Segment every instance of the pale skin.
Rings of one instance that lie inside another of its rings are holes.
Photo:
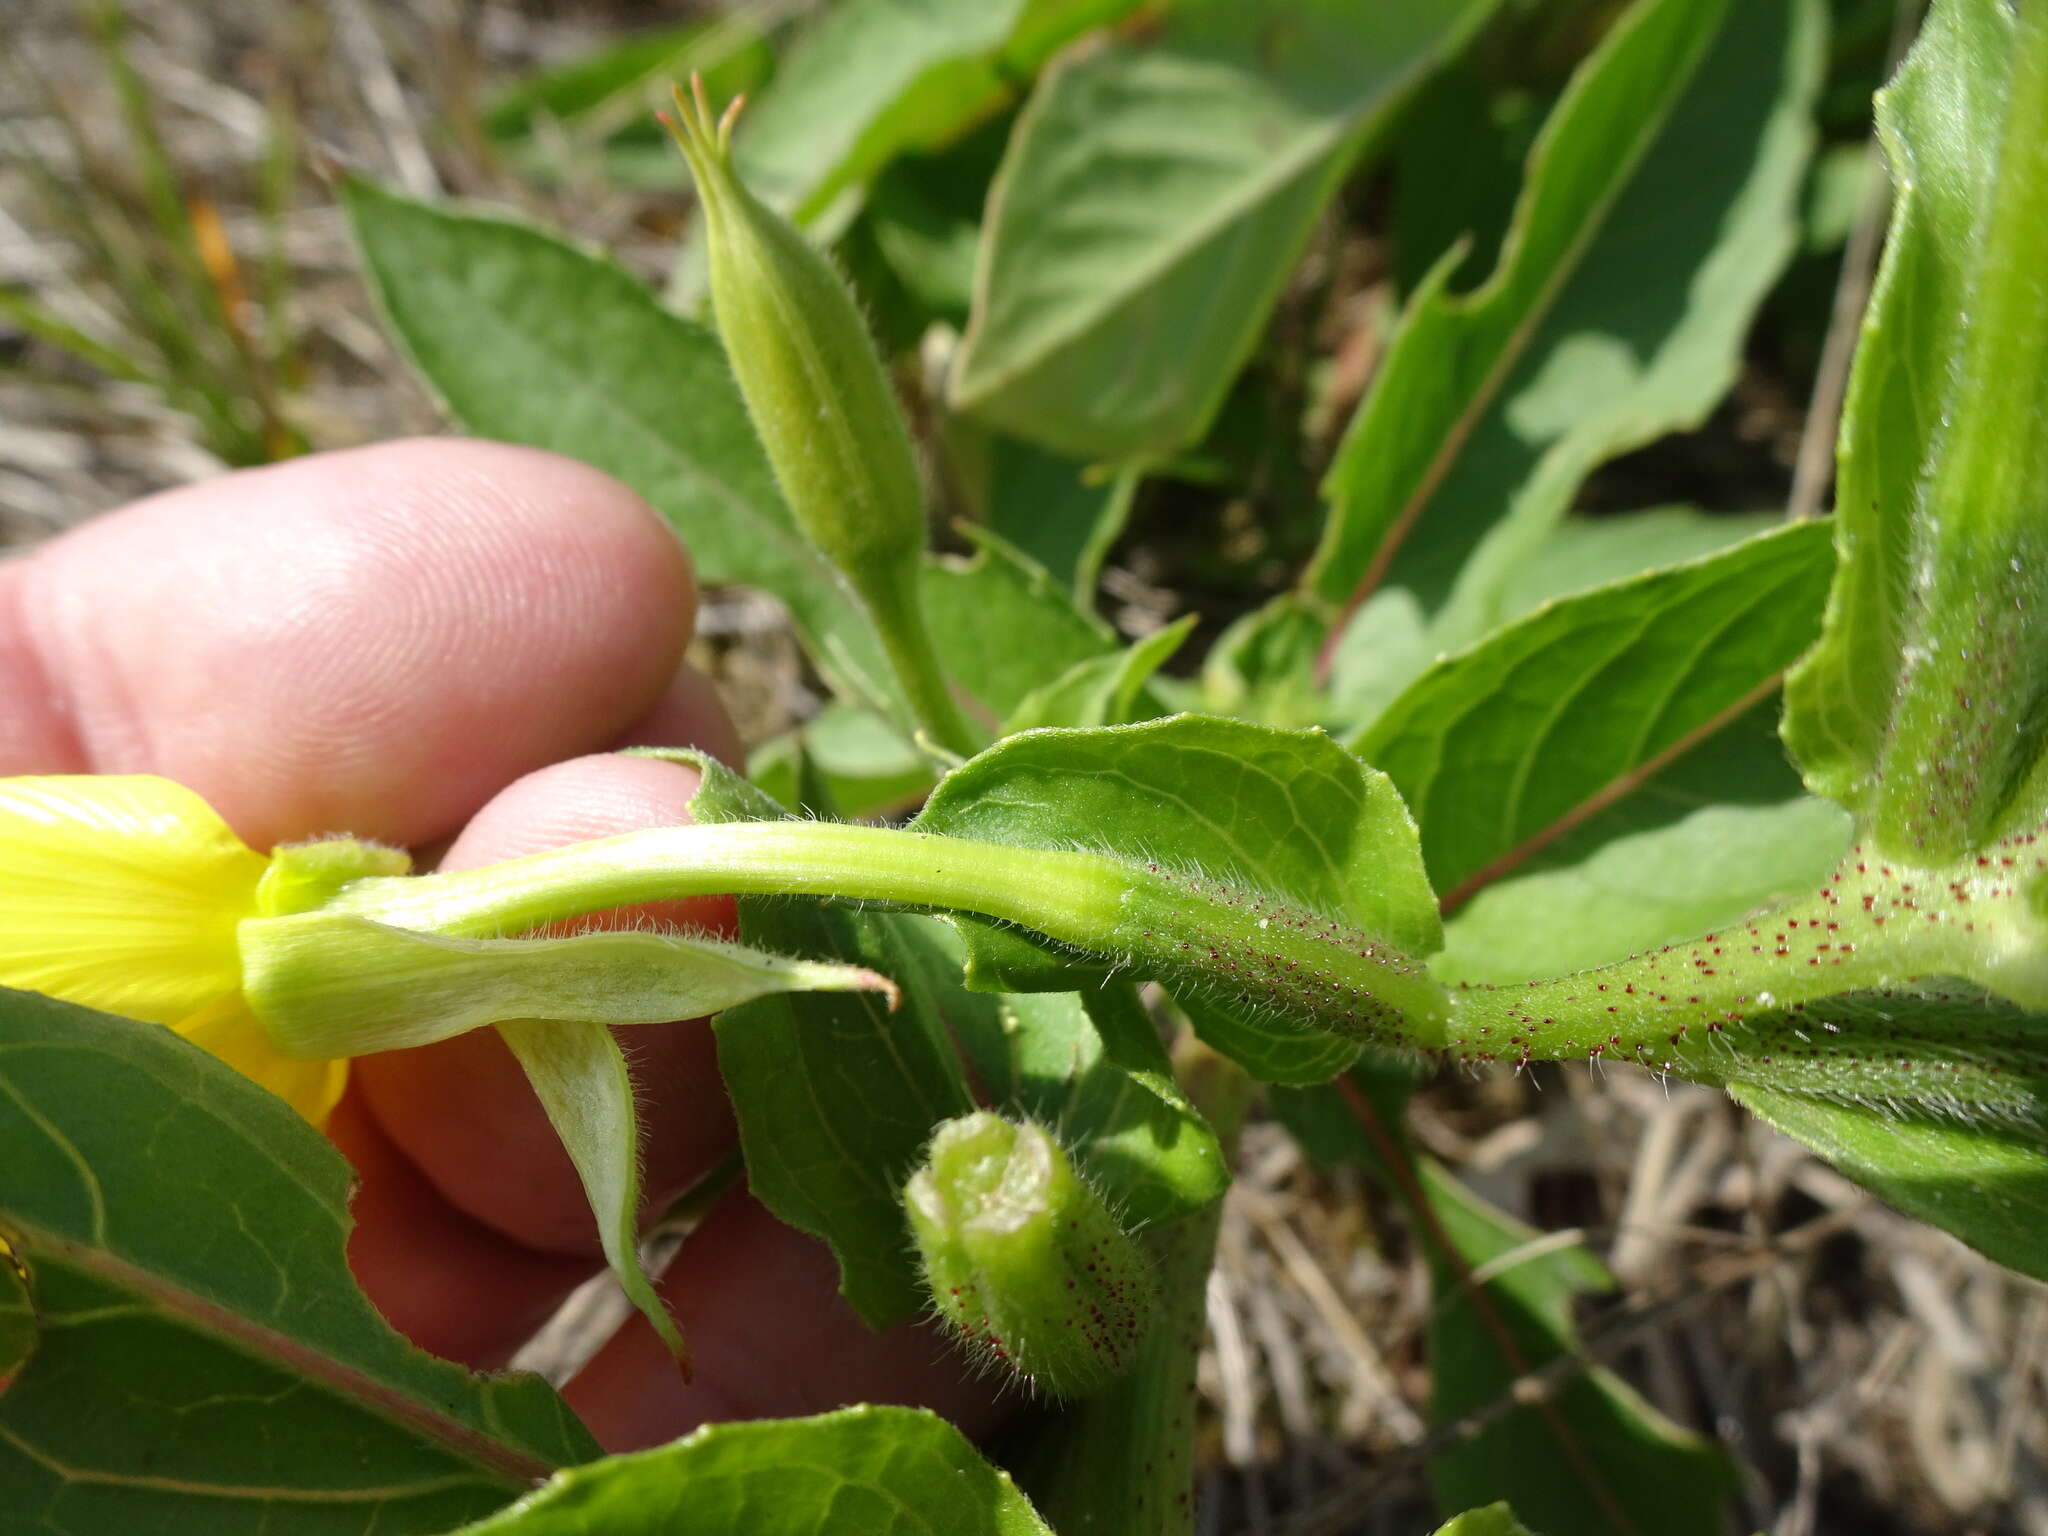
[[[485,443],[423,439],[309,458],[162,494],[92,522],[0,568],[0,774],[160,773],[197,789],[256,847],[342,831],[410,847],[454,869],[573,841],[685,821],[696,776],[674,765],[613,755],[626,745],[697,746],[737,764],[741,745],[707,681],[682,663],[696,602],[691,565],[673,533],[631,492],[595,471],[549,454]],[[423,1049],[360,1059],[328,1131],[359,1172],[350,1260],[367,1293],[397,1328],[434,1352],[480,1367],[501,1365],[573,1287],[603,1266],[595,1227],[574,1174],[509,1053],[488,1030]],[[645,1321],[629,1321],[565,1390],[600,1441],[613,1450],[657,1444],[711,1420],[808,1413],[859,1400],[926,1404],[974,1431],[994,1422],[993,1395],[924,1327],[870,1333],[838,1296],[831,1257],[734,1188],[723,1195],[661,1282],[696,1355],[696,1380],[687,1386]],[[640,1092],[648,1211],[659,1210],[718,1163],[736,1142],[707,1024],[692,1021],[625,1034]],[[710,897],[664,915],[729,928],[730,903]]]

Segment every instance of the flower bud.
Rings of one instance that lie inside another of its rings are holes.
[[[711,299],[730,362],[779,484],[804,534],[862,588],[864,572],[877,567],[915,565],[925,545],[923,494],[910,439],[867,329],[843,280],[797,229],[754,197],[734,171],[728,150],[733,114],[714,124],[700,90],[693,98],[676,93],[680,122],[673,130],[695,177],[707,227]]]
[[[1108,1386],[1133,1360],[1158,1308],[1157,1284],[1137,1248],[1049,1134],[1035,1123],[1013,1124],[992,1113],[978,1112],[943,1124],[929,1149],[926,1165],[907,1183],[904,1198],[936,1308],[965,1340],[1054,1396],[1081,1396]]]
[[[730,137],[738,102],[714,122],[698,80],[691,95],[676,91],[677,119],[668,125],[690,166],[705,218],[712,305],[726,352],[771,467],[801,533],[844,574],[868,611],[917,720],[949,750],[969,755],[979,747],[946,690],[922,617],[920,586],[926,531],[924,496],[910,435],[866,326],[844,281],[796,228],[753,196],[731,166]]]

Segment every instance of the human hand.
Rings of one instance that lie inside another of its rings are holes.
[[[476,866],[567,842],[684,821],[697,776],[679,765],[609,754],[626,745],[697,746],[736,764],[741,745],[706,680],[681,663],[696,599],[686,555],[653,513],[624,487],[568,459],[487,443],[426,439],[310,458],[166,493],[93,522],[0,569],[0,775],[141,771],[172,777],[204,795],[254,848],[335,832],[444,852],[442,868]],[[603,1266],[596,1228],[575,1173],[511,1054],[488,1029],[424,1048],[359,1059],[327,1130],[359,1172],[350,1261],[367,1294],[395,1326],[426,1348],[480,1368],[501,1365],[573,1287]],[[989,1392],[970,1385],[938,1333],[920,1327],[870,1333],[838,1294],[830,1254],[734,1188],[718,1199],[659,1284],[691,1341],[697,1377],[687,1385],[645,1319],[633,1317],[564,1390],[599,1440],[614,1451],[661,1442],[708,1420],[813,1412],[851,1401],[922,1402],[973,1430],[990,1422]],[[736,1141],[707,1023],[636,1028],[626,1039],[641,1105],[646,1213],[654,1214],[721,1160]],[[722,898],[671,904],[666,916],[729,931],[731,904]]]

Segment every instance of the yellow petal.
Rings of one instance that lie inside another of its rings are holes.
[[[177,1032],[287,1102],[316,1127],[322,1127],[347,1082],[348,1063],[344,1060],[311,1060],[287,1057],[274,1048],[264,1027],[237,997],[220,1000],[204,1011],[175,1025]]]
[[[236,924],[253,910],[255,890],[268,860],[247,848],[198,795],[168,780],[147,776],[67,776],[0,779],[0,985],[28,989],[151,1022],[175,1024],[240,993]]]

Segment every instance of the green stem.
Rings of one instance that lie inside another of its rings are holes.
[[[917,575],[921,564],[906,572],[888,569],[848,574],[860,593],[913,719],[939,746],[964,758],[979,752],[987,743],[967,720],[953,694],[927,624]]]
[[[414,877],[365,879],[345,888],[329,908],[406,929],[469,937],[512,934],[597,911],[699,894],[807,895],[973,914],[1018,925],[1090,956],[1104,956],[1172,984],[1203,989],[1393,1049],[1438,1050],[1446,1044],[1448,996],[1417,962],[1374,938],[1253,891],[1096,854],[978,842],[881,827],[777,820],[654,829],[540,853],[479,869]]]

